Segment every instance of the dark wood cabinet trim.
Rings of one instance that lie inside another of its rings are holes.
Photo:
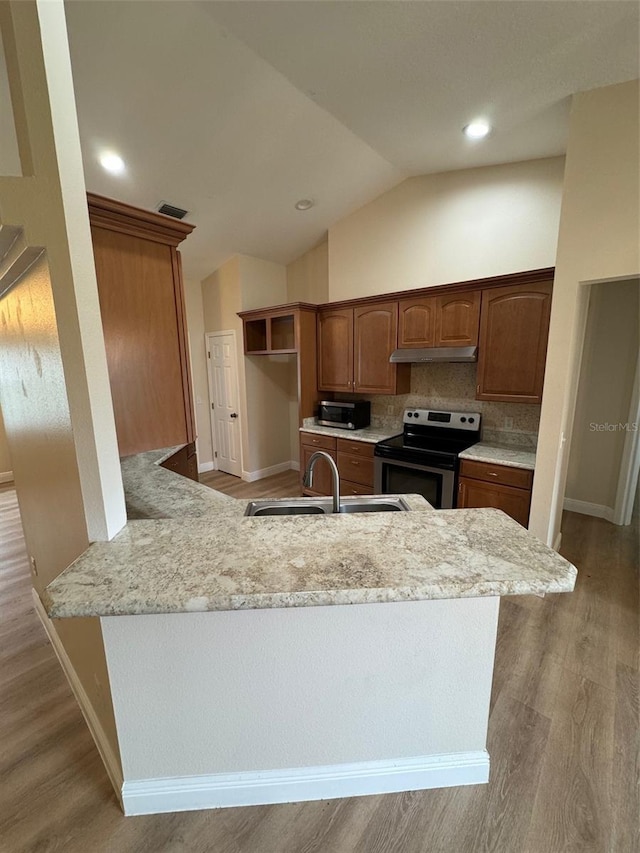
[[[156,212],[141,209],[119,201],[91,193],[87,193],[90,225],[134,236],[176,247],[192,232],[195,226],[190,224]]]
[[[498,276],[432,286],[428,287],[392,292],[354,299],[317,304],[317,310],[326,309],[354,307],[369,303],[387,302],[391,300],[400,300],[408,298],[419,298],[445,295],[461,291],[481,290],[498,287],[532,284],[553,280],[555,268],[551,267]]]

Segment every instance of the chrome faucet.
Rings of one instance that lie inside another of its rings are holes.
[[[332,511],[335,513],[340,513],[339,475],[339,471],[335,462],[331,455],[324,451],[316,451],[311,456],[306,470],[303,477],[303,483],[305,487],[312,488],[313,480],[313,472],[316,462],[321,458],[326,459],[331,468],[333,485],[333,507]]]

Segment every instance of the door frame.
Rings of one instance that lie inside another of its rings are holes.
[[[239,366],[236,331],[232,329],[209,332],[205,332],[205,345],[207,356],[207,377],[209,400],[208,410],[213,456],[213,470],[219,470],[218,463],[218,446],[213,411],[213,386],[211,372],[211,361],[210,356],[211,348],[210,339],[221,336],[233,336],[233,348],[236,368],[235,372],[236,386],[236,397],[238,404],[239,453],[241,472],[244,472],[242,440],[242,410],[239,387]]]

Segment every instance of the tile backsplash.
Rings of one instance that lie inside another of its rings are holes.
[[[390,396],[373,396],[369,398],[371,402],[371,425],[375,428],[401,430],[403,410],[408,407],[427,408],[460,411],[476,411],[482,414],[482,439],[490,441],[499,441],[505,443],[535,446],[539,425],[540,405],[475,400],[477,364],[473,363],[439,363],[425,365],[415,364],[411,365],[410,393],[406,395]]]

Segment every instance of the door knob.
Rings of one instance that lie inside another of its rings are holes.
[[[230,418],[234,418],[234,419],[238,417],[237,412],[236,414],[235,412],[230,414]]]

